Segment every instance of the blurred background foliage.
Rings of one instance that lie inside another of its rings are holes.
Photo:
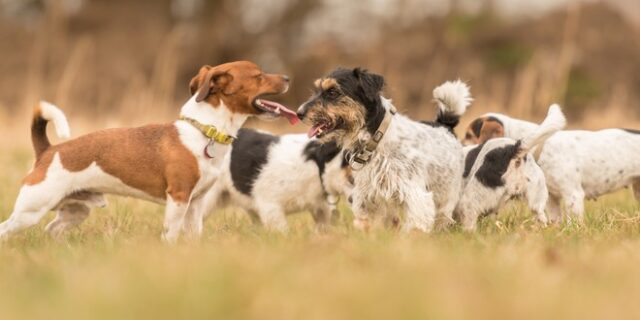
[[[640,115],[640,0],[584,1],[558,0],[373,0],[351,1],[325,0],[135,0],[0,0],[0,113],[10,121],[18,114],[28,114],[35,101],[42,98],[53,101],[74,116],[82,118],[112,119],[119,124],[141,123],[175,117],[178,109],[188,97],[188,82],[201,65],[243,59],[256,60],[266,71],[288,73],[294,81],[290,92],[281,99],[294,110],[308,96],[312,81],[338,66],[361,66],[384,75],[387,81],[386,92],[405,113],[418,118],[432,118],[431,90],[445,80],[460,78],[470,83],[475,101],[468,118],[488,111],[503,111],[519,117],[540,118],[552,102],[562,103],[573,122],[598,127],[636,123]]]

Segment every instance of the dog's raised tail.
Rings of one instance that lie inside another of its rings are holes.
[[[466,111],[473,99],[472,99],[468,85],[460,80],[448,81],[437,87],[433,91],[433,96],[438,108],[438,112],[436,122],[447,127],[453,132],[453,129],[458,125],[460,118]]]
[[[36,159],[39,159],[42,153],[50,147],[51,145],[46,132],[46,126],[49,121],[53,122],[58,137],[63,139],[70,138],[70,130],[68,122],[65,115],[59,108],[52,104],[45,101],[40,101],[38,105],[34,108],[33,117],[31,128],[31,134],[32,142],[36,156]]]
[[[558,131],[562,130],[566,125],[566,119],[559,105],[554,104],[549,107],[547,115],[545,119],[532,134],[522,140],[520,148],[522,153],[526,153],[546,140]]]

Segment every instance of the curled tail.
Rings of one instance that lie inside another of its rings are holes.
[[[566,119],[559,105],[554,104],[549,107],[547,115],[545,119],[532,134],[521,140],[520,149],[520,154],[525,154],[535,147],[539,145],[558,131],[563,129],[566,124]]]
[[[41,101],[34,109],[31,130],[31,134],[32,142],[36,156],[36,159],[39,159],[42,153],[50,147],[51,145],[46,133],[47,122],[52,121],[55,126],[57,137],[65,139],[70,137],[70,129],[66,118],[63,112],[54,105],[45,101]]]
[[[458,124],[461,116],[463,115],[473,99],[472,99],[469,88],[465,83],[460,80],[455,81],[448,81],[437,87],[433,91],[433,96],[438,108],[438,112],[436,120],[437,123],[447,127],[453,132],[453,130]]]

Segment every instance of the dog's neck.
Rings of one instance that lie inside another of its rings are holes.
[[[366,126],[360,132],[355,140],[347,147],[349,156],[348,156],[351,167],[355,170],[358,170],[368,163],[375,153],[385,142],[384,137],[387,135],[391,128],[394,116],[397,112],[390,99],[387,99],[381,96],[381,102],[380,107],[382,110],[382,116],[376,127],[372,129]]]
[[[237,136],[237,132],[243,126],[249,115],[235,113],[228,109],[224,102],[220,99],[220,104],[217,106],[211,106],[207,101],[199,102],[195,102],[195,95],[181,108],[180,116],[193,119],[203,124],[215,126],[218,130],[223,132],[228,135]]]

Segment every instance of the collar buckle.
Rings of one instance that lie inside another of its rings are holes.
[[[218,132],[216,127],[208,125],[204,127],[205,131],[204,130],[204,135],[211,139],[213,139],[217,134]]]
[[[185,121],[190,124],[201,132],[204,136],[217,143],[223,144],[227,145],[232,143],[234,141],[235,137],[226,134],[218,130],[215,126],[203,124],[194,119],[182,116],[179,120]]]
[[[348,162],[353,171],[357,171],[363,168],[371,159],[378,145],[383,138],[393,118],[397,111],[393,105],[390,105],[390,108],[388,109],[382,122],[376,131],[371,137],[370,140],[364,142],[362,146],[351,153],[348,159]]]

